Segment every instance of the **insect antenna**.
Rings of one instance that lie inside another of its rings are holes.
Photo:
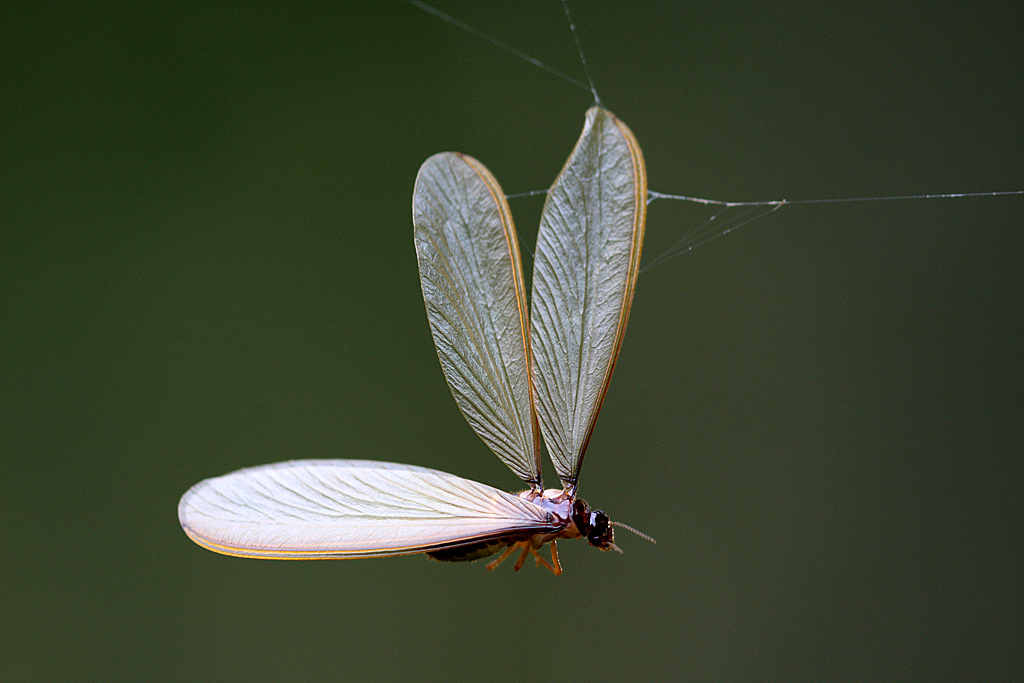
[[[611,526],[616,527],[621,527],[652,543],[652,544],[656,544],[657,542],[654,538],[630,526],[620,522],[613,521],[610,522]]]

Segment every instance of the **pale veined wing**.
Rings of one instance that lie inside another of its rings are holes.
[[[504,550],[488,567],[492,568],[518,549],[517,571],[530,554],[556,574],[562,573],[555,549],[556,539],[581,537],[602,550],[616,549],[609,517],[575,497],[579,468],[621,345],[635,284],[643,234],[646,185],[642,155],[629,129],[604,109],[590,109],[584,131],[545,204],[535,260],[532,329],[529,325],[517,239],[503,193],[491,174],[473,158],[445,152],[425,161],[417,178],[413,204],[416,246],[427,313],[439,357],[453,395],[473,429],[532,490],[517,496],[460,477],[416,466],[357,460],[294,461],[245,469],[196,484],[179,501],[179,521],[197,544],[223,554],[272,559],[339,559],[425,553],[438,560],[472,560]],[[541,491],[538,430],[542,429],[564,490]],[[536,552],[544,543],[552,544],[550,564]],[[531,333],[538,353],[531,366]],[[541,424],[534,407],[534,381]]]
[[[493,539],[528,537],[536,533],[554,532],[565,526],[549,512],[521,498],[485,485],[427,468],[383,462],[352,460],[310,460],[285,462],[249,468],[197,483],[181,499],[178,510],[181,526],[198,545],[223,554],[266,559],[343,559],[390,556],[442,550]]]
[[[500,459],[535,490],[541,489],[539,434],[531,391],[529,326],[521,263],[516,234],[505,196],[491,173],[474,158],[454,153],[440,153],[425,160],[417,176],[413,200],[413,223],[423,296],[438,356],[453,396],[471,426]]]
[[[605,394],[625,332],[637,277],[644,230],[647,191],[644,161],[638,144],[628,127],[604,108],[594,107],[587,111],[584,129],[570,157],[549,192],[544,206],[535,254],[531,303],[532,341],[537,407],[542,434],[558,475],[568,492],[575,493],[580,466]]]

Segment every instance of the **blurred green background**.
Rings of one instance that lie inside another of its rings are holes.
[[[622,532],[625,555],[599,554],[580,542],[560,545],[565,574],[432,563],[420,557],[354,562],[264,562],[222,557],[194,546],[177,526],[176,501],[192,483],[242,467],[291,458],[363,457],[432,466],[510,490],[520,485],[466,426],[443,381],[426,325],[413,248],[409,204],[418,164],[441,149],[468,152],[486,163],[509,193],[546,188],[578,136],[590,95],[402,2],[374,4],[6,3],[0,6],[0,217],[1,451],[0,676],[3,680],[234,680],[544,678],[587,680],[993,680],[1024,676],[1024,293],[1024,201],[1019,197],[789,207],[641,275],[626,343],[584,467],[580,493],[590,502],[659,539],[656,547]],[[651,190],[733,200],[817,198],[1024,189],[1024,10],[1020,4],[652,4],[579,2],[574,16],[602,99],[633,129],[645,151]],[[583,75],[559,3],[438,3],[444,10],[566,72]],[[711,215],[699,206],[660,201],[650,205],[646,258],[657,256]],[[532,245],[542,198],[513,200],[522,241]]]

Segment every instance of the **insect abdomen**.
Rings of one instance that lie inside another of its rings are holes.
[[[443,549],[427,553],[430,558],[440,561],[470,561],[493,555],[509,544],[507,540],[488,540],[476,543]]]

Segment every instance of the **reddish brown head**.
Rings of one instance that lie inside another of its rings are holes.
[[[591,545],[605,551],[616,549],[613,542],[613,530],[608,516],[600,510],[591,510],[583,499],[577,499],[573,502],[572,515],[572,520],[579,531],[588,541]]]

